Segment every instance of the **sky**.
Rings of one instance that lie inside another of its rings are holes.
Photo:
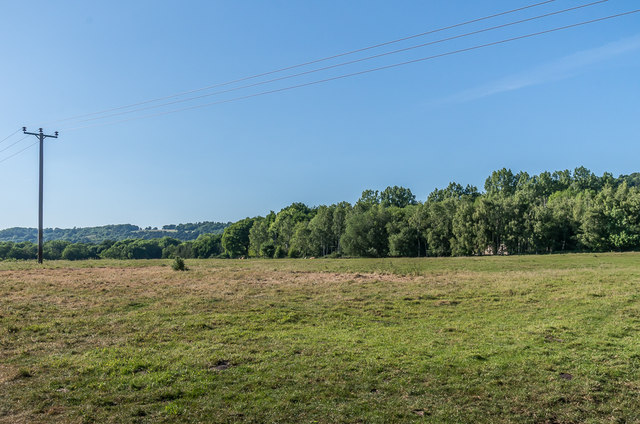
[[[503,167],[532,174],[584,166],[596,173],[628,174],[640,171],[640,13],[497,44],[492,43],[638,9],[637,0],[610,0],[572,11],[490,30],[483,30],[590,3],[586,1],[561,0],[321,62],[176,97],[172,96],[455,25],[543,1],[406,0],[210,1],[18,1],[0,0],[0,141],[25,126],[31,131],[60,132],[59,139],[45,139],[44,226],[64,228],[129,223],[145,227],[199,221],[234,221],[279,210],[296,201],[312,206],[357,200],[363,190],[397,185],[410,188],[419,200],[452,181],[482,187],[488,174]],[[38,186],[38,151],[35,137],[22,138],[21,130],[0,144],[0,228],[37,226]],[[428,45],[315,72],[310,71],[422,44]],[[120,107],[170,97],[128,109]],[[86,115],[114,108],[103,115]]]

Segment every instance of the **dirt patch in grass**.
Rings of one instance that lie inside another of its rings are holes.
[[[15,367],[3,364],[0,364],[0,392],[2,389],[2,385],[10,381],[14,380],[18,373],[18,369]]]
[[[210,372],[211,371],[220,371],[225,370],[232,366],[230,362],[227,360],[220,360],[216,362],[216,363],[209,367]]]

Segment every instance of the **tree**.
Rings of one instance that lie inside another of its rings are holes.
[[[218,234],[202,234],[194,241],[192,245],[193,255],[198,258],[209,258],[220,255],[223,251],[222,244],[222,235]],[[186,257],[188,256],[182,255],[178,255],[182,257]]]
[[[600,181],[596,175],[588,169],[583,166],[574,169],[573,175],[572,188],[576,191],[582,191],[587,190],[598,191],[601,187]]]
[[[249,255],[256,257],[265,257],[272,258],[275,252],[275,246],[270,229],[271,226],[275,220],[276,214],[272,211],[265,217],[257,217],[254,219],[254,223],[250,231],[249,237],[250,241]]]
[[[14,242],[0,242],[0,260],[8,259],[8,255],[13,246]]]
[[[37,245],[33,243],[29,242],[22,242],[18,243],[14,243],[11,247],[7,254],[7,259],[18,259],[20,260],[35,259],[37,255]]]
[[[316,214],[309,222],[308,228],[311,234],[309,234],[311,242],[315,246],[314,250],[323,256],[330,254],[336,247],[334,242],[335,240],[332,228],[335,205],[330,206],[319,206],[317,209]]]
[[[444,189],[436,189],[431,193],[429,195],[427,200],[432,202],[436,202],[443,201],[450,198],[456,199],[460,199],[464,197],[469,197],[474,199],[480,195],[476,186],[468,185],[466,187],[454,182],[450,182],[448,186]]]
[[[69,261],[89,259],[90,255],[90,252],[88,248],[85,244],[76,243],[74,244],[70,244],[65,247],[61,254],[61,258],[65,260],[71,260]]]
[[[380,193],[380,204],[385,207],[394,207],[403,208],[407,206],[416,204],[415,195],[413,195],[410,189],[402,187],[397,186],[389,187],[384,190]]]
[[[71,244],[70,242],[63,240],[52,240],[44,243],[43,248],[43,253],[44,259],[51,260],[61,259],[63,252],[67,246]]]
[[[609,250],[628,250],[640,247],[640,193],[637,188],[629,189],[624,181],[616,190],[610,184],[604,187],[589,204],[582,221],[579,238],[582,243],[589,249],[598,251]]]
[[[291,240],[291,246],[287,256],[294,258],[297,257],[304,257],[313,256],[318,254],[318,250],[314,248],[312,241],[311,232],[306,221],[303,221],[296,224],[294,235]]]
[[[480,249],[478,245],[476,233],[476,226],[474,220],[474,211],[475,213],[474,201],[469,197],[465,197],[460,200],[455,211],[452,222],[452,231],[453,237],[451,241],[451,254],[455,256],[464,256],[481,253],[484,249]]]
[[[166,236],[156,240],[158,244],[161,249],[164,249],[169,246],[176,246],[180,244],[180,240],[170,237]]]
[[[427,216],[427,222],[426,231],[423,235],[427,241],[428,250],[431,255],[438,256],[451,256],[452,252],[452,242],[454,238],[453,229],[453,220],[456,210],[457,199],[449,198],[440,202],[427,202],[425,205]]]
[[[354,207],[358,212],[364,212],[370,209],[375,205],[379,205],[381,201],[379,192],[368,189],[363,191],[361,197],[356,203]]]
[[[129,259],[157,259],[162,258],[162,247],[160,246],[160,242],[156,239],[152,240],[136,240],[128,245],[126,251]]]
[[[488,195],[495,195],[500,194],[504,196],[512,195],[516,192],[517,180],[516,178],[510,169],[502,168],[501,170],[492,172],[491,176],[486,179],[484,188]]]
[[[577,234],[580,223],[576,218],[576,197],[572,195],[568,190],[559,191],[551,195],[546,203],[540,202],[534,206],[532,210],[533,218],[532,217],[533,225],[532,250],[536,253],[549,253],[557,251],[573,250],[577,250]]]
[[[249,218],[247,218],[232,224],[226,228],[222,236],[221,242],[225,253],[230,257],[234,258],[248,255],[250,241],[249,236],[250,230],[253,224],[253,219]]]
[[[417,227],[411,219],[414,215],[416,209],[420,207],[416,205],[412,205],[402,208],[393,207],[389,209],[391,217],[387,224],[387,228],[389,243],[389,255],[399,257],[413,257],[420,256],[422,243],[421,236]]]
[[[166,259],[175,259],[176,257],[187,258],[195,258],[198,256],[194,253],[193,246],[194,242],[190,241],[186,241],[181,243],[177,245],[170,245],[163,249],[162,253],[162,257]],[[221,235],[216,235],[221,239]],[[222,251],[220,246],[219,251],[220,252]]]
[[[640,185],[640,172],[635,172],[629,175],[620,175],[617,180],[617,184],[619,185],[623,182],[627,182],[626,183],[629,188],[635,187],[639,187]]]
[[[125,250],[129,244],[135,240],[124,240],[113,243],[109,248],[103,249],[100,253],[100,257],[108,259],[128,259],[127,254]]]
[[[100,257],[115,259],[157,259],[162,258],[163,251],[157,239],[153,240],[140,240],[130,239],[128,240],[118,241],[108,248],[100,252]]]
[[[493,254],[497,254],[500,250],[504,237],[504,216],[502,213],[502,202],[500,197],[492,196],[483,196],[476,202],[474,210],[473,219],[476,224],[476,238],[479,249],[483,253],[489,246]]]
[[[277,250],[279,246],[281,251],[287,254],[291,246],[290,243],[295,231],[297,223],[310,220],[314,216],[315,212],[303,203],[294,203],[289,206],[281,210],[276,216],[275,220],[270,226],[269,230]]]
[[[346,224],[347,218],[353,209],[350,203],[346,202],[341,202],[336,204],[333,213],[332,226],[333,244],[334,244],[336,253],[341,254],[342,250],[341,239],[346,230]]]
[[[390,214],[388,210],[379,205],[374,205],[368,210],[361,213],[354,211],[347,220],[345,232],[341,239],[341,243],[347,255],[373,257],[383,257],[388,255],[388,235],[386,226],[390,219]]]

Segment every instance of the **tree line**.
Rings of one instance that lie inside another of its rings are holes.
[[[446,188],[434,190],[423,202],[418,201],[410,189],[396,186],[381,191],[365,190],[353,205],[347,202],[310,207],[302,203],[294,203],[275,213],[240,220],[227,226],[222,234],[202,234],[194,241],[182,241],[169,237],[152,240],[137,240],[105,241],[99,244],[88,244],[53,241],[45,243],[45,259],[113,258],[118,259],[159,258],[259,257],[264,258],[342,256],[377,257],[459,256],[493,254],[525,254],[591,251],[623,251],[640,249],[640,173],[615,177],[608,172],[599,177],[584,167],[574,169],[530,175],[525,172],[514,173],[508,169],[495,170],[486,180],[483,193],[473,186],[450,183]],[[35,244],[24,243],[0,243],[0,258],[29,259],[35,257]]]
[[[160,229],[153,227],[142,228],[138,226],[129,224],[122,224],[68,229],[54,228],[44,228],[43,233],[45,240],[63,240],[75,243],[84,243],[97,244],[106,240],[113,240],[117,241],[129,239],[153,239],[165,237],[169,237],[184,241],[195,240],[199,235],[210,233],[217,233],[221,234],[230,223],[210,222],[199,222],[175,225],[165,225]],[[21,242],[26,241],[37,242],[37,228],[12,227],[0,231],[0,241],[6,241]]]
[[[203,234],[194,241],[183,241],[169,237],[165,237],[158,239],[130,239],[117,241],[107,240],[97,243],[74,243],[63,240],[46,241],[43,245],[43,257],[47,260],[120,259],[153,259],[182,257],[183,258],[199,258],[224,257],[221,245],[222,234]],[[37,244],[25,240],[25,242],[0,242],[0,259],[9,259],[24,260],[37,258]]]

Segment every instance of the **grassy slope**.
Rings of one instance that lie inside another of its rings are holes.
[[[640,253],[483,258],[224,261],[187,261],[189,272],[173,272],[166,261],[119,261],[51,262],[40,268],[32,263],[0,262],[0,423],[47,422],[459,422],[640,422]]]

